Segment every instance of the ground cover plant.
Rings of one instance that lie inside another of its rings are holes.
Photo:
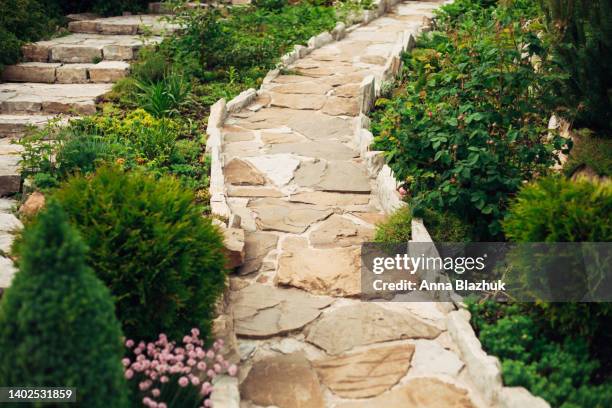
[[[114,314],[114,305],[109,291],[86,264],[87,248],[76,229],[68,224],[68,218],[58,203],[54,201],[26,228],[21,243],[19,270],[11,286],[3,296],[0,305],[0,363],[0,382],[3,386],[76,387],[78,405],[90,407],[128,407],[127,390],[120,363],[123,352],[121,344],[121,328]]]

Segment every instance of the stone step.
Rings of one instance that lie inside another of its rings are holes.
[[[20,152],[24,149],[19,145],[14,144],[8,139],[0,139],[0,196],[7,196],[19,192],[21,183],[20,168],[19,163],[21,159]]]
[[[29,83],[6,83],[0,85],[0,113],[9,115],[30,114],[42,115],[47,114],[93,114],[96,110],[96,102],[105,94],[111,90],[113,84],[51,84]]]
[[[121,16],[105,18],[98,18],[73,21],[68,24],[69,31],[76,33],[87,33],[109,35],[124,35],[147,34],[160,35],[164,33],[170,33],[176,30],[177,26],[167,21],[165,15],[129,15],[127,16]]]
[[[84,34],[72,34],[50,40],[27,44],[21,47],[25,62],[50,62],[73,63],[85,63],[90,64],[102,61],[129,61],[135,59],[138,51],[143,45],[161,43],[161,37],[153,36],[146,38],[136,35],[118,35]]]
[[[3,80],[9,82],[60,83],[65,84],[88,83],[112,83],[126,76],[129,72],[129,63],[122,61],[102,61],[96,64],[70,64],[35,62],[30,62],[22,63],[6,67],[2,76]]]
[[[0,139],[6,138],[9,139],[14,139],[23,136],[30,128],[42,128],[49,122],[55,120],[60,124],[64,124],[68,122],[69,118],[75,118],[73,117],[60,117],[56,115],[18,115],[0,114]]]

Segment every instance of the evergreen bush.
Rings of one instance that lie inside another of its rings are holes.
[[[610,130],[612,125],[612,3],[608,0],[540,0],[547,17],[549,28],[557,37],[555,52],[557,61],[561,68],[569,73],[567,82],[569,93],[566,98],[578,101],[577,124]]]
[[[109,291],[86,265],[85,260],[86,247],[76,231],[70,226],[66,215],[58,204],[52,201],[36,220],[25,229],[21,243],[19,270],[11,286],[4,295],[0,304],[0,384],[4,386],[75,387],[80,407],[127,407],[127,385],[123,377],[121,359],[123,352],[120,326],[114,315],[114,308]]]
[[[114,166],[101,168],[92,177],[76,176],[70,179],[54,194],[67,210],[69,217],[91,248],[87,260],[99,277],[110,289],[115,298],[117,315],[127,336],[139,339],[152,339],[162,332],[167,333],[170,338],[177,338],[193,327],[199,327],[206,336],[214,314],[214,306],[225,285],[225,278],[222,236],[211,220],[203,217],[200,208],[194,204],[193,193],[172,177],[155,178],[140,171],[126,172]]]

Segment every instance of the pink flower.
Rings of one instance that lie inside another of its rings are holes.
[[[191,331],[191,332],[194,337],[198,337],[200,334],[200,333],[199,329],[195,328],[194,327]]]
[[[222,370],[222,369],[221,365],[217,364],[214,364],[214,370],[216,373],[220,373]]]
[[[142,401],[144,405],[147,405],[147,407],[152,400],[148,397],[144,397]]]
[[[189,384],[189,382],[188,378],[183,376],[184,377],[180,377],[178,381],[179,385],[184,388],[185,387]]]
[[[204,404],[205,407],[212,407],[213,405],[212,401],[209,399],[205,401]]]
[[[156,388],[152,390],[152,395],[156,398],[160,396],[160,390],[157,388]]]
[[[212,388],[210,383],[208,382],[204,382],[202,385],[200,392],[202,396],[203,395],[205,396],[208,395],[210,393]]]
[[[125,346],[128,348],[132,348],[134,345],[134,341],[130,339],[128,339],[127,341],[126,339]]]
[[[126,367],[130,365],[130,360],[129,358],[125,358],[123,359],[122,360],[122,365]]]
[[[200,382],[199,378],[195,376],[192,376],[191,378],[191,382],[194,386],[198,386]]]
[[[134,371],[130,369],[127,369],[124,374],[126,379],[130,380],[131,379],[132,379],[134,375]]]
[[[196,364],[196,360],[191,358],[187,361],[187,365],[190,366],[195,366]]]
[[[201,371],[205,371],[207,367],[206,363],[202,361],[197,364],[197,368]]]
[[[183,339],[183,343],[187,343],[185,344],[191,343],[192,339],[190,336],[184,336]]]
[[[163,383],[167,383],[169,380],[170,379],[166,376],[162,376],[161,378],[160,376],[160,382]]]
[[[400,187],[398,190],[398,191],[400,195],[401,196],[405,196],[407,193],[406,189],[404,187]]]
[[[229,366],[228,370],[228,374],[231,376],[235,376],[237,373],[238,369],[236,365],[234,364],[233,364]]]
[[[219,362],[223,362],[224,358],[223,355],[220,354],[216,356],[216,361]]]
[[[206,354],[206,357],[210,358],[208,359],[213,359],[215,356],[215,354],[213,350],[209,350]]]
[[[214,371],[210,369],[207,372],[207,376],[210,378],[214,378],[216,375],[215,371]]]
[[[167,404],[163,402],[159,402],[161,403],[158,403],[158,408],[167,408]]]
[[[149,388],[151,384],[150,381],[144,381],[139,384],[139,388],[141,391],[145,391]]]

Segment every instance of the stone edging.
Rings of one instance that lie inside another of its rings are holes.
[[[223,224],[229,227],[238,227],[239,223],[232,219],[232,214],[227,202],[227,197],[223,172],[222,141],[222,134],[221,130],[228,114],[239,111],[252,103],[257,97],[259,92],[251,87],[228,102],[223,97],[211,106],[206,132],[208,136],[206,147],[206,153],[211,156],[210,187],[209,186],[211,214],[228,221]],[[363,11],[349,16],[348,20],[352,25],[348,28],[344,22],[337,22],[331,33],[326,31],[310,38],[306,46],[296,45],[293,50],[280,58],[280,62],[275,69],[270,70],[264,78],[260,89],[264,88],[276,78],[284,68],[314,51],[332,42],[340,40],[361,25],[365,25],[386,13],[387,9],[402,0],[374,0],[375,9]],[[214,388],[210,397],[214,406],[226,408],[239,408],[240,404],[239,384],[237,378],[223,375],[213,379]],[[372,75],[368,82],[363,81],[360,89],[367,97],[360,96],[361,111],[369,110],[375,100],[374,79]],[[234,337],[231,319],[226,315],[225,300],[221,299],[217,306],[220,310],[219,325],[224,335]],[[236,354],[236,350],[226,350],[228,354]],[[399,57],[395,58],[399,64]],[[399,66],[395,72],[399,72]]]
[[[533,396],[528,390],[522,387],[503,387],[501,365],[498,358],[486,354],[470,323],[470,315],[461,302],[454,302],[459,309],[449,313],[446,321],[447,329],[460,351],[470,379],[489,405],[504,408],[551,408],[543,398]],[[369,129],[370,120],[367,114],[380,92],[382,83],[396,77],[401,69],[401,54],[414,48],[416,36],[421,32],[429,31],[432,27],[426,22],[419,28],[405,31],[398,40],[386,65],[381,82],[376,82],[374,76],[369,76],[364,79],[360,87],[361,113],[357,123],[354,142],[359,147],[360,155],[365,161],[371,177],[376,179],[377,188],[376,195],[384,211],[390,213],[405,205],[397,190],[399,184],[391,168],[385,163],[384,152],[368,150],[373,141],[373,135]],[[412,242],[434,242],[421,219],[412,219]]]

